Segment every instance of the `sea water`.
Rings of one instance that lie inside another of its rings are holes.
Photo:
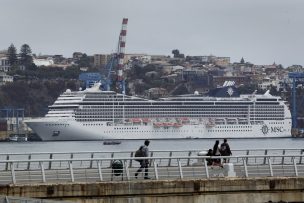
[[[121,144],[115,145],[104,145],[102,141],[53,141],[31,142],[0,142],[0,153],[26,153],[49,152],[74,152],[97,151],[135,151],[138,147],[144,143],[144,140],[121,140]],[[251,139],[248,138],[244,139],[228,139],[228,142],[232,150],[241,149],[243,150],[248,149],[300,149],[304,148],[304,138],[263,138]],[[207,150],[212,147],[217,139],[176,139],[178,140],[151,140],[149,148],[151,150]],[[218,139],[222,143],[223,139]]]

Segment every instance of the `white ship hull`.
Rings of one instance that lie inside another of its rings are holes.
[[[62,119],[43,118],[39,119],[35,119],[26,121],[27,125],[35,131],[41,139],[46,141],[57,140],[92,140],[115,139],[170,139],[193,138],[259,138],[282,137],[291,137],[291,132],[290,119],[285,119],[285,121],[275,122],[273,121],[260,124],[247,125],[243,124],[233,124],[229,125],[225,124],[210,126],[203,123],[193,124],[185,124],[179,127],[155,127],[152,123],[144,124],[122,124],[111,126],[104,122],[100,122],[82,123],[67,119]]]

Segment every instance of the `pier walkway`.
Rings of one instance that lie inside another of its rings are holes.
[[[131,203],[147,202],[170,203],[199,202],[203,203],[216,202],[252,203],[259,202],[304,202],[304,170],[303,149],[262,149],[246,150],[232,150],[233,156],[228,157],[230,162],[219,166],[207,166],[207,159],[220,158],[204,156],[201,150],[179,151],[151,151],[149,155],[149,174],[150,180],[145,180],[142,174],[136,179],[134,175],[140,164],[134,159],[134,152],[129,151],[103,152],[92,151],[88,152],[42,153],[21,153],[0,154],[0,196],[4,202],[49,202],[54,201],[88,203]]]
[[[137,181],[143,177],[135,178],[134,174],[139,167],[139,162],[135,161],[134,152],[126,151],[119,151],[115,152],[77,152],[53,153],[5,154],[0,154],[0,185],[17,184],[59,183],[74,182],[82,182],[87,183],[109,181]],[[304,170],[303,149],[264,149],[244,150],[241,149],[232,151],[233,155],[229,157],[229,163],[223,165],[223,167],[217,166],[208,166],[206,160],[219,157],[198,156],[198,153],[203,150],[179,151],[150,151],[150,157],[144,158],[149,160],[149,177],[154,180],[167,180],[208,179],[218,177],[238,177],[242,178],[263,177],[299,177],[304,176]]]

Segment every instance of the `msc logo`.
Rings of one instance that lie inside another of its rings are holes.
[[[262,132],[265,136],[269,131],[269,129],[267,125],[263,125],[261,129]]]
[[[265,135],[269,133],[269,132],[272,133],[277,133],[284,132],[284,128],[282,127],[273,127],[269,128],[267,125],[263,125],[261,129],[262,133]]]
[[[274,133],[279,132],[283,132],[284,131],[283,127],[271,127],[271,132],[276,132]]]

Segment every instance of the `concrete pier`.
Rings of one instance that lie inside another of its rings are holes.
[[[277,202],[281,201],[286,202],[304,202],[304,177],[281,177],[247,178],[225,178],[198,179],[194,180],[148,180],[103,182],[87,183],[74,183],[50,184],[4,185],[0,186],[0,195],[9,196],[16,196],[56,200],[69,201],[85,203],[136,203],[143,202],[148,203],[152,202],[163,203],[186,203],[197,202],[202,203],[219,202],[247,203],[266,202]]]

